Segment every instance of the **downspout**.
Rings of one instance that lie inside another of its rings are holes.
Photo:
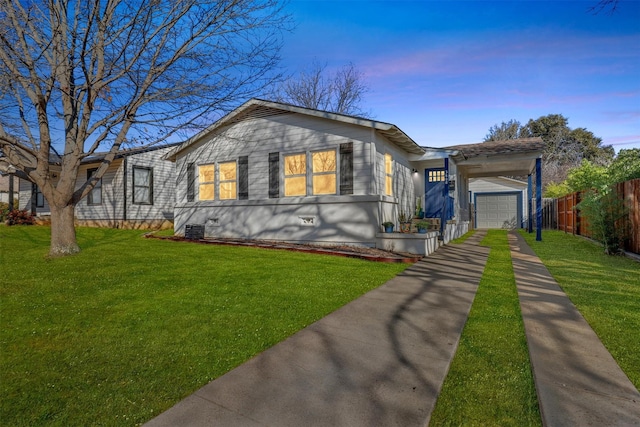
[[[123,201],[123,227],[127,220],[127,176],[128,164],[127,160],[128,160],[127,156],[124,156],[123,165],[124,169],[123,174],[123,192],[124,196]]]

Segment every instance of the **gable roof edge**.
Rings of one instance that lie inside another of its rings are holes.
[[[208,135],[225,126],[243,120],[243,115],[250,113],[252,108],[263,107],[290,113],[295,113],[313,117],[337,121],[363,127],[372,128],[395,144],[409,153],[416,154],[421,154],[426,151],[395,125],[370,119],[308,108],[284,103],[252,98],[234,110],[219,119],[211,125],[177,146],[165,156],[166,160],[175,161],[179,153],[187,149]]]

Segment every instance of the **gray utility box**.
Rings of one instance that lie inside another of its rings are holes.
[[[205,230],[205,226],[200,224],[189,224],[185,226],[185,239],[195,240],[204,239]]]

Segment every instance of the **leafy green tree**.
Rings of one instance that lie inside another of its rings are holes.
[[[622,149],[608,168],[608,174],[610,178],[610,183],[612,184],[640,178],[640,148],[635,148],[631,149]]]
[[[546,187],[544,191],[544,197],[551,198],[558,198],[571,193],[572,192],[569,187],[565,180],[564,182],[560,183],[549,183]]]
[[[583,160],[580,166],[571,170],[565,182],[570,192],[574,192],[588,190],[594,188],[600,188],[608,186],[610,184],[608,170],[606,167],[595,165],[588,160]]]

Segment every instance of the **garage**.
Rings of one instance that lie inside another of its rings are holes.
[[[522,213],[520,207],[522,203],[521,198],[521,193],[475,193],[476,219],[476,227],[481,229],[486,228],[516,228],[521,226],[522,222]]]

